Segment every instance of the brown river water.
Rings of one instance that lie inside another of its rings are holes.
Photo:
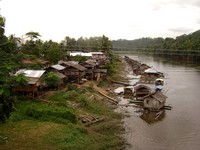
[[[117,110],[127,115],[124,120],[124,124],[126,132],[124,136],[130,146],[127,146],[127,150],[200,150],[200,84],[200,71],[193,68],[182,65],[177,65],[156,60],[152,57],[138,56],[127,54],[126,56],[140,61],[146,64],[155,68],[159,71],[165,74],[165,79],[164,94],[168,97],[165,105],[169,105],[173,107],[172,110],[167,110],[161,115],[159,119],[155,120],[155,116],[151,114],[144,116],[141,112],[137,112],[138,108],[136,107],[119,107]],[[129,102],[129,99],[119,96],[120,102],[121,104],[125,104]],[[129,74],[132,74],[131,69]],[[129,79],[132,80],[138,80],[136,79]]]

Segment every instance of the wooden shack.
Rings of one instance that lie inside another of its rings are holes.
[[[152,68],[146,64],[142,63],[140,66],[141,72],[142,75],[145,71],[147,69]]]
[[[134,92],[133,86],[128,86],[124,87],[124,97],[132,97],[133,96],[133,92]]]
[[[16,92],[19,92],[25,94],[32,95],[33,97],[37,95],[38,95],[39,91],[42,87],[43,85],[40,79],[41,79],[41,76],[46,72],[43,70],[20,70],[16,72],[15,75],[21,74],[23,73],[26,78],[27,76],[27,80],[28,84],[27,86],[19,86],[14,88],[15,93]]]
[[[135,86],[134,89],[134,97],[136,97],[136,99],[140,98],[144,98],[143,97],[150,94],[151,92],[151,88],[145,85],[140,84],[140,85]]]
[[[43,65],[45,67],[47,67],[51,64],[47,61],[42,59],[35,58],[31,58],[33,59],[23,59],[22,62],[23,64],[30,65],[35,63],[39,63]]]
[[[79,64],[75,64],[71,63],[70,66],[66,67],[65,71],[65,75],[67,76],[69,81],[74,81],[78,83],[80,83],[82,78],[85,78],[86,72],[87,69]]]
[[[142,75],[141,78],[140,82],[147,83],[154,83],[154,81],[158,78],[164,77],[163,73],[162,73],[158,71],[154,68],[148,68],[150,69],[146,69]]]
[[[140,66],[141,64],[137,62],[138,63],[135,63],[131,65],[132,67],[133,73],[136,75],[141,75],[142,73]]]
[[[90,80],[93,80],[94,78],[95,73],[94,72],[95,67],[96,69],[96,64],[94,62],[90,61],[86,61],[82,63],[79,64],[82,66],[86,68],[87,68],[86,73],[86,78]]]
[[[105,78],[107,74],[107,69],[102,69],[96,68],[98,69],[94,69],[95,77],[96,82],[97,81],[101,80]]]
[[[161,92],[155,92],[153,93],[152,93],[144,97],[144,107],[150,109],[157,110],[161,110],[159,109],[163,108],[164,105],[166,101],[167,97],[168,96],[166,96]]]
[[[91,52],[92,58],[93,59],[99,60],[100,59],[106,59],[107,57],[107,55],[105,53],[101,52]]]

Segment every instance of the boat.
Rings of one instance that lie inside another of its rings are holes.
[[[155,91],[162,91],[162,90],[164,86],[164,80],[161,78],[159,78],[155,80]]]

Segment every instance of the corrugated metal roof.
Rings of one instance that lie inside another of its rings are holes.
[[[28,78],[27,80],[28,84],[36,84],[39,79],[40,78]]]
[[[18,71],[17,71],[15,75],[17,75],[21,73],[22,73],[27,77],[39,78],[44,74],[45,70],[26,70],[22,69]]]
[[[102,52],[91,52],[92,56],[93,54],[96,55],[101,55],[105,53]]]
[[[72,52],[71,51],[70,56],[79,56],[77,55],[82,56],[91,57],[93,55],[91,53],[87,53],[79,52]]]
[[[81,71],[87,70],[86,69],[86,68],[78,64],[73,64],[72,66],[77,69]]]
[[[151,96],[153,97],[157,100],[162,103],[165,102],[166,98],[167,100],[167,96],[165,96],[162,92],[157,92]]]
[[[58,77],[62,79],[65,78],[67,77],[63,74],[58,72],[55,72]]]
[[[62,70],[66,68],[65,67],[59,64],[58,64],[51,66],[51,67],[58,70]]]
[[[154,68],[149,68],[144,71],[146,73],[158,73],[158,71]]]

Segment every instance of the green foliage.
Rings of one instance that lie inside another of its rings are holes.
[[[15,76],[15,81],[14,85],[17,86],[27,86],[28,85],[27,78],[28,77],[25,77],[23,73],[21,74],[17,74],[19,75]]]
[[[81,56],[77,55],[77,56],[70,57],[70,60],[77,61],[81,63],[86,61],[88,58],[85,56]]]
[[[60,85],[61,81],[61,80],[54,72],[51,72],[44,74],[42,78],[43,81],[50,87],[56,87]]]
[[[30,31],[32,32],[28,32],[25,34],[29,39],[30,37],[31,42],[32,41],[35,39],[36,39],[41,36],[38,32],[36,32]]]
[[[29,101],[25,102],[25,101],[20,102],[18,101],[16,105],[16,111],[14,112],[12,112],[12,114],[10,118],[11,121],[19,121],[25,119],[33,119],[45,121],[49,121],[59,123],[66,124],[70,122],[72,123],[76,123],[77,120],[73,110],[70,108],[62,106],[49,106],[45,104],[37,102],[33,102]]]
[[[0,37],[2,37],[4,35],[5,29],[4,30],[5,24],[5,18],[3,18],[0,14]]]
[[[43,68],[44,67],[42,63],[38,62],[33,62],[35,63],[25,65],[25,68],[28,69],[39,70]]]
[[[185,34],[176,37],[175,39],[173,38],[168,37],[164,39],[162,38],[144,38],[133,40],[118,40],[112,41],[113,46],[113,50],[126,51],[132,51],[137,53],[146,54],[152,54],[154,55],[168,57],[181,59],[182,57],[184,60],[189,59],[200,61],[200,30],[199,30],[187,35]]]
[[[67,35],[63,41],[62,40],[63,45],[66,45],[67,50],[78,50],[86,52],[95,51],[103,51],[107,53],[108,52],[112,49],[112,43],[109,39],[109,38],[104,35],[101,37],[95,37],[85,38],[81,37],[77,40],[73,39],[75,38],[71,38],[68,36]]]
[[[3,121],[4,121],[10,117],[10,113],[12,110],[13,100],[11,96],[7,93],[5,93],[9,91],[3,91],[2,95],[1,93],[0,96],[0,122]]]
[[[118,72],[116,71],[119,69],[119,65],[118,62],[121,61],[117,58],[119,57],[112,53],[109,53],[110,61],[110,63],[106,64],[105,67],[107,69],[107,73],[108,75],[112,75]]]
[[[51,101],[58,102],[63,105],[66,106],[67,106],[68,102],[70,101],[78,104],[78,106],[84,108],[82,107],[87,107],[88,105],[88,100],[86,96],[79,90],[73,90],[69,91],[65,91],[67,92],[62,91],[58,91],[54,92],[54,94],[48,99]]]
[[[59,60],[63,59],[65,53],[63,49],[63,47],[62,47],[58,44],[54,42],[52,42],[50,41],[46,47],[46,49],[44,53],[45,56],[44,57],[50,62],[56,64],[54,63],[58,63]]]

